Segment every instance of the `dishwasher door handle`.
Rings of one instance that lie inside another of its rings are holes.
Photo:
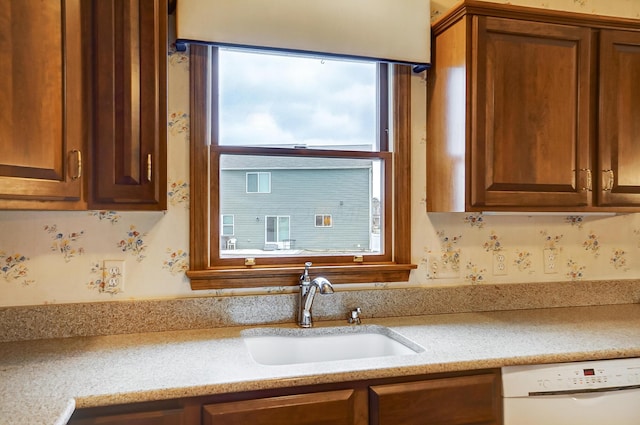
[[[564,390],[554,391],[529,392],[529,397],[546,396],[561,396],[584,395],[592,394],[595,395],[603,395],[603,393],[610,393],[629,390],[640,389],[640,385],[630,385],[628,386],[622,386],[608,387],[589,389]]]

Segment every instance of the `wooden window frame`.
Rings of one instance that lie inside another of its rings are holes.
[[[219,255],[219,242],[211,236],[211,229],[219,229],[218,180],[210,181],[211,173],[218,173],[218,158],[221,148],[209,149],[212,129],[208,119],[218,105],[210,104],[207,91],[212,77],[211,67],[213,52],[210,46],[192,44],[190,50],[190,221],[190,269],[186,274],[190,279],[192,289],[210,289],[285,286],[297,286],[305,261],[313,261],[313,257],[280,258],[233,259],[225,265],[215,265]],[[385,213],[391,216],[385,244],[385,261],[369,261],[366,256],[354,256],[351,262],[345,261],[345,257],[336,257],[327,262],[314,264],[312,270],[313,276],[322,275],[335,284],[345,283],[400,282],[407,281],[411,270],[418,266],[411,264],[411,203],[410,106],[411,102],[410,87],[411,70],[409,66],[393,65],[393,124],[394,150],[385,159],[385,181],[391,184],[391,199],[385,202]],[[235,153],[233,146],[222,150],[226,153]],[[265,154],[274,152],[263,148]]]

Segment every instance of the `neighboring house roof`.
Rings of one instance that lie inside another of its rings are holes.
[[[366,168],[372,168],[372,160],[364,159],[342,158],[337,158],[295,157],[269,156],[234,155],[223,155],[221,158],[221,170],[228,170],[275,169],[343,169]]]

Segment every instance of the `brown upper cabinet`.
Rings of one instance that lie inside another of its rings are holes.
[[[167,0],[95,0],[93,13],[94,97],[94,127],[91,153],[93,170],[93,177],[90,187],[90,207],[94,209],[121,209],[154,210],[166,209],[166,172],[167,32]]]
[[[598,193],[598,205],[610,206],[629,205],[640,206],[640,31],[636,32],[613,30],[602,30],[600,34],[600,54],[599,97],[598,170],[602,178],[600,189]]]
[[[433,25],[434,60],[432,69],[428,71],[427,211],[640,211],[640,149],[632,141],[640,139],[640,126],[635,118],[640,112],[640,84],[636,81],[640,71],[640,21],[495,4],[467,0]]]
[[[166,106],[167,0],[118,0],[108,1],[54,0],[43,2],[32,0],[11,0],[0,10],[0,44],[6,54],[0,66],[3,77],[0,87],[0,98],[7,109],[0,121],[0,209],[80,210],[85,209],[156,210],[166,209]]]
[[[27,0],[12,0],[4,3],[0,9],[0,47],[2,54],[0,65],[0,103],[4,107],[0,119],[0,208],[9,209],[29,208],[44,209],[85,209],[86,205],[83,194],[85,141],[87,137],[86,89],[87,77],[84,68],[81,0],[51,0],[46,2]]]

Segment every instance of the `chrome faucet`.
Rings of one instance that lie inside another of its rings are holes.
[[[312,319],[311,310],[313,301],[317,291],[321,294],[330,294],[335,293],[332,284],[325,277],[317,277],[312,280],[309,274],[309,270],[312,264],[311,262],[305,262],[305,269],[299,280],[300,293],[299,300],[298,323],[300,327],[307,328],[312,327]]]

